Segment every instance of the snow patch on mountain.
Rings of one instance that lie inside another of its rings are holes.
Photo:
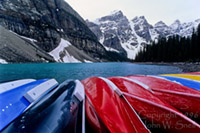
[[[9,63],[5,60],[0,58],[0,64],[7,64]]]
[[[31,41],[32,42],[37,42],[37,40],[23,36],[20,35],[20,37]]]
[[[127,57],[130,59],[135,59],[136,55],[140,50],[142,48],[141,45],[133,46],[128,42],[124,43],[122,43],[122,47],[126,50],[127,54]]]
[[[37,42],[37,40],[27,37],[20,35],[10,30],[8,31],[16,35],[17,35],[17,36],[30,41],[33,42]]]
[[[159,34],[154,30],[156,29],[149,29],[149,32],[151,36],[152,40],[157,41],[159,37]]]
[[[94,63],[92,61],[86,60],[84,58],[84,63]]]
[[[62,62],[67,63],[80,63],[82,62],[78,60],[72,56],[65,50],[64,53],[65,51],[65,56],[63,57]]]
[[[72,63],[78,63],[81,62],[69,54],[67,50],[65,49],[71,45],[71,44],[70,42],[61,38],[60,44],[52,51],[48,53],[52,56],[53,56],[53,57],[57,62]],[[60,56],[63,55],[63,57]]]
[[[105,36],[100,37],[99,43],[100,42],[102,45],[105,39],[104,38],[104,37]],[[104,47],[105,47],[105,46],[104,45]]]
[[[119,53],[119,51],[110,47],[104,46],[107,51],[111,51]]]
[[[132,32],[135,36],[137,39],[137,43],[139,44],[146,43],[145,39],[144,39],[137,34],[134,28],[135,24],[134,25],[133,21],[129,21],[130,26],[132,30]]]

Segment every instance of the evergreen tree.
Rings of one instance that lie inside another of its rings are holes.
[[[193,30],[192,36],[190,37],[181,37],[177,35],[171,36],[167,38],[160,38],[157,43],[153,42],[149,45],[145,46],[144,49],[139,52],[136,56],[135,62],[136,61],[142,61],[159,62],[163,61],[166,62],[170,62],[189,61],[200,61],[200,25],[199,23],[197,30]]]

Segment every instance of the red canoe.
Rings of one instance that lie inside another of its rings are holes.
[[[123,77],[114,77],[110,78],[107,78],[111,81],[119,88],[130,103],[135,110],[139,115],[145,122],[145,124],[150,124],[148,123],[152,124],[146,126],[154,129],[152,130],[155,130],[155,128],[159,128],[163,129],[168,132],[179,132],[183,133],[194,132],[200,132],[200,125],[199,125],[195,122],[187,117],[170,105],[164,102],[157,97],[150,91],[149,91],[148,87],[141,83],[134,80]]]
[[[185,113],[187,116],[196,119],[200,118],[200,91],[184,86],[177,83],[173,82],[160,78],[149,76],[129,76],[127,77],[141,82],[146,85],[152,90],[153,90],[154,94],[161,99],[167,102],[171,105]]]
[[[150,132],[146,127],[125,98],[121,95],[120,90],[114,89],[113,89],[112,85],[107,83],[107,79],[99,78],[95,77],[91,77],[84,80],[82,82],[85,88],[86,98],[86,113],[87,119],[89,123],[93,128],[94,132],[107,132],[119,133],[117,132],[124,133],[132,133],[136,132],[141,133],[146,133]]]

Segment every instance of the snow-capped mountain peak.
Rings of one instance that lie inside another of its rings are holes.
[[[123,15],[123,12],[120,10],[114,10],[113,12],[112,10],[108,16],[119,15]]]
[[[142,24],[147,23],[147,21],[145,17],[143,16],[138,16],[140,17],[137,16],[131,20],[135,23]]]
[[[177,33],[178,31],[179,33],[182,27],[180,20],[176,19],[178,20],[173,21],[175,22],[171,24],[170,27],[173,31],[174,32],[176,32]]]
[[[170,35],[171,35],[171,28],[164,23],[163,21],[158,21],[160,22],[157,22],[154,26],[155,31],[159,34],[160,37],[166,37]]]
[[[196,19],[198,20],[195,20],[195,23],[200,23],[200,19]]]
[[[113,11],[109,14],[100,18],[96,19],[93,23],[98,24],[96,25],[106,24],[107,23],[108,24],[118,22],[125,20],[127,21],[129,20],[125,17],[127,16],[124,16],[123,12],[119,10],[114,10],[116,11]]]
[[[96,20],[96,25],[92,24],[90,23],[92,22],[87,22],[90,28],[96,35],[107,50],[116,51],[126,56],[131,59],[134,59],[139,50],[141,49],[152,41],[156,41],[157,40],[161,37],[166,37],[177,34],[181,36],[190,36],[192,33],[193,28],[198,27],[196,26],[200,23],[200,19],[193,22],[187,23],[181,23],[180,20],[177,20],[169,26],[167,25],[162,21],[157,22],[154,26],[148,23],[147,19],[143,16],[137,16],[132,19],[133,20],[128,20],[126,16],[124,15],[122,11],[118,10],[116,10],[111,13],[110,14],[100,18]]]
[[[124,16],[123,12],[119,10],[120,11],[112,11],[114,12],[110,14],[100,18],[101,19],[98,19],[97,18],[98,22],[102,23],[100,22],[113,21],[119,22],[120,21],[127,20],[127,21],[129,20],[125,17],[127,16]]]
[[[181,22],[179,19],[178,19],[176,19],[173,24],[179,24],[180,26]]]
[[[169,27],[162,21],[160,21],[158,22],[153,26],[156,27]]]

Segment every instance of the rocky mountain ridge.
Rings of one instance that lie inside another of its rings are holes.
[[[192,35],[193,29],[197,27],[200,22],[200,19],[193,21],[195,22],[182,23],[178,20],[177,20],[172,24],[168,26],[164,22],[160,21],[158,22],[154,25],[149,24],[145,17],[143,16],[136,17],[131,20],[128,20],[126,16],[124,15],[122,11],[115,11],[110,14],[105,16],[98,19],[94,22],[90,22],[89,20],[85,20],[90,28],[95,34],[106,49],[111,51],[115,51],[121,54],[128,55],[126,56],[130,59],[134,59],[138,51],[142,49],[143,47],[151,42],[156,40],[162,37],[168,37],[174,35],[178,35],[187,37]]]
[[[72,48],[66,48],[60,49],[59,53],[60,59],[59,61],[64,62],[62,61],[68,62],[65,57],[71,53],[71,56],[76,57],[81,57],[76,60],[81,62],[85,62],[82,60],[95,61],[102,61],[107,60],[108,54],[106,50],[99,42],[97,38],[94,34],[88,27],[82,17],[74,10],[70,6],[65,0],[0,0],[0,25],[9,31],[15,33],[20,36],[34,40],[33,44],[48,54],[50,52],[59,47],[63,39],[70,43]],[[0,59],[5,59],[3,52],[9,54],[9,51],[5,51],[5,49],[0,49]],[[9,62],[17,62],[20,60],[15,61],[15,59],[9,56]],[[54,55],[50,55],[54,57],[54,61],[56,61]],[[25,62],[33,62],[28,60]],[[19,52],[15,54],[20,54]]]

